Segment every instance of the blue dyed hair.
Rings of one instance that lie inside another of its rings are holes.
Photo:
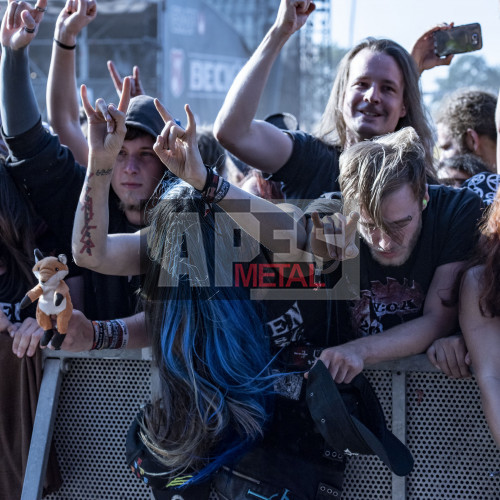
[[[148,245],[150,265],[143,288],[147,321],[151,332],[154,358],[159,370],[161,381],[161,398],[146,411],[143,419],[141,438],[152,453],[174,476],[193,475],[191,482],[202,481],[223,464],[232,461],[260,436],[269,417],[273,376],[269,374],[270,350],[262,316],[241,288],[213,286],[215,269],[222,269],[222,263],[216,261],[214,249],[215,235],[234,230],[228,215],[215,218],[212,212],[205,214],[205,205],[197,192],[185,183],[178,183],[168,188],[152,212]],[[203,257],[205,274],[190,272],[188,277],[183,266],[189,260],[188,269],[193,270]],[[163,286],[166,272],[169,278],[181,277],[174,286]],[[181,216],[190,213],[189,219]]]

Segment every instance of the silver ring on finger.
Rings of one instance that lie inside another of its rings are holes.
[[[35,32],[36,28],[29,28],[26,26],[25,25],[24,29],[27,33],[32,34]]]
[[[42,13],[46,12],[47,8],[43,8],[38,6],[35,6],[35,10],[39,12],[43,12]]]

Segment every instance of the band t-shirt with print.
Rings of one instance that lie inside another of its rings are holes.
[[[16,322],[20,322],[24,320],[27,316],[26,312],[21,310],[20,303],[20,299],[16,301],[17,297],[13,298],[11,293],[7,290],[5,290],[3,285],[7,278],[6,276],[0,276],[0,310],[6,317],[12,323]]]
[[[463,187],[466,187],[472,190],[481,197],[485,205],[489,205],[493,203],[497,191],[500,186],[500,174],[488,172],[482,172],[470,178],[464,182]]]
[[[427,292],[437,268],[448,263],[463,261],[467,259],[471,252],[477,235],[477,223],[481,213],[481,199],[469,189],[459,190],[443,186],[429,186],[430,199],[427,207],[422,213],[422,229],[416,245],[409,258],[402,266],[384,266],[375,261],[371,255],[369,247],[363,240],[360,244],[361,275],[359,300],[352,301],[347,305],[349,330],[346,334],[346,340],[378,333],[421,316]]]

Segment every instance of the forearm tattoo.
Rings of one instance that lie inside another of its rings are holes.
[[[81,209],[84,213],[84,225],[81,231],[81,237],[80,242],[82,243],[82,247],[80,253],[86,252],[90,257],[92,254],[92,249],[95,245],[92,240],[91,234],[91,230],[98,227],[95,225],[91,225],[94,216],[93,207],[93,202],[92,198],[89,194],[92,188],[87,184],[84,201],[83,205]],[[93,173],[89,175],[89,181],[94,174]]]
[[[104,176],[109,175],[113,172],[113,168],[109,168],[111,169],[101,169],[96,171],[95,174],[97,176]]]

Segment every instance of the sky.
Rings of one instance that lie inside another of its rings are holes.
[[[436,25],[445,22],[449,23],[454,22],[455,26],[477,22],[481,24],[483,40],[483,48],[475,54],[483,56],[490,66],[500,66],[500,0],[331,0],[332,26],[333,41],[341,47],[350,47],[350,41],[355,44],[366,36],[385,37],[394,39],[410,52],[415,41],[426,31]],[[422,85],[424,92],[433,90],[435,78],[446,78],[448,70],[446,67],[437,67],[430,71],[426,71],[422,76]],[[350,32],[352,7],[355,3],[355,14],[351,39]]]

